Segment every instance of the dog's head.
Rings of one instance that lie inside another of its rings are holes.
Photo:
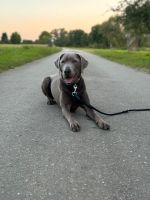
[[[80,81],[81,74],[84,68],[86,68],[88,64],[88,60],[87,62],[81,55],[74,53],[65,53],[61,55],[60,55],[58,59],[55,62],[56,67],[60,70],[61,76],[64,82],[69,85],[69,84],[73,84],[78,82],[79,79]]]

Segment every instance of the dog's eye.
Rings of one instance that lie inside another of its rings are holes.
[[[76,60],[71,61],[74,63],[75,63],[79,62]]]
[[[66,61],[62,60],[61,63],[64,64],[65,62]]]

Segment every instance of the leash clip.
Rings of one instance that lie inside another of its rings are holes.
[[[72,96],[77,96],[77,84],[75,84],[73,85],[74,91],[72,92]]]

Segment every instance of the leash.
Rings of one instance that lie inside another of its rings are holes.
[[[84,105],[91,109],[92,109],[99,113],[104,115],[111,116],[119,115],[131,112],[135,112],[146,111],[150,111],[150,108],[138,109],[129,109],[114,113],[106,113],[99,110],[90,104],[88,104],[82,100],[81,99],[77,92],[77,88],[78,88],[77,84],[75,84],[73,85],[74,91],[72,93],[72,98],[80,105]]]

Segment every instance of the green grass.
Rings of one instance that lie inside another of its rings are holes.
[[[32,61],[58,52],[62,49],[60,48],[53,47],[49,47],[44,45],[0,45],[0,72],[4,71],[5,70],[10,69],[15,67]]]
[[[90,52],[99,56],[101,56],[110,60],[116,62],[130,66],[135,68],[142,69],[146,70],[150,72],[150,51],[148,50],[144,50],[129,52],[126,50],[119,50],[101,49],[83,49],[86,51]]]

